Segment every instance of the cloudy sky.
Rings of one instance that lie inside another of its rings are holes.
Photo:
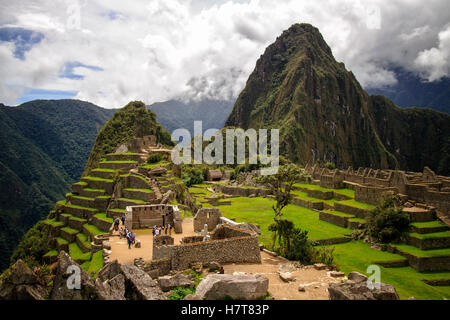
[[[399,66],[420,75],[426,81],[435,81],[450,75],[450,18],[448,0],[319,0],[249,0],[136,0],[132,1],[114,0],[74,0],[32,1],[0,0],[0,102],[11,105],[38,98],[75,98],[92,102],[106,108],[121,107],[131,100],[141,100],[148,104],[175,98],[192,99],[212,98],[219,99],[234,99],[242,89],[258,58],[283,30],[298,22],[310,23],[319,28],[338,61],[344,62],[349,70],[353,71],[364,87],[373,88],[394,84],[396,75],[389,71],[390,66]]]

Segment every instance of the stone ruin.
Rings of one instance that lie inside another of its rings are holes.
[[[173,226],[176,233],[182,233],[182,219],[177,205],[157,204],[155,205],[149,205],[127,206],[125,215],[127,228],[131,230],[136,229],[152,228],[157,225],[165,225],[170,224]]]
[[[318,165],[311,166],[307,165],[305,169],[312,177],[314,182],[325,188],[341,188],[346,187],[355,191],[355,200],[358,201],[375,205],[388,193],[401,195],[406,199],[433,207],[439,211],[446,215],[450,215],[450,177],[436,175],[430,168],[425,167],[422,173],[394,170],[388,170],[365,168],[359,168],[356,172],[351,168],[345,170],[320,168]]]
[[[228,225],[217,225],[210,235],[209,240],[204,241],[204,237],[200,236],[186,237],[182,239],[181,244],[177,245],[173,245],[173,238],[168,236],[153,242],[153,252],[152,261],[158,261],[169,260],[171,270],[185,270],[198,263],[205,264],[215,262],[220,264],[235,263],[261,263],[261,257],[258,236],[252,232]]]

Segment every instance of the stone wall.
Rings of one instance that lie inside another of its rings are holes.
[[[170,224],[175,227],[175,232],[180,232],[180,219],[179,213],[176,206],[169,205],[165,204],[161,204],[157,205],[151,205],[129,206],[126,207],[126,220],[131,222],[131,229],[150,228],[156,225]],[[175,221],[178,221],[178,229],[177,226]]]
[[[203,229],[205,224],[209,225],[208,226],[208,231],[211,231],[215,229],[215,228],[220,222],[221,213],[219,209],[215,208],[202,208],[197,211],[197,213],[194,218],[194,230],[195,232],[199,232]]]
[[[355,200],[360,202],[367,203],[374,205],[378,205],[383,198],[385,196],[389,194],[394,194],[398,193],[398,189],[394,187],[382,187],[374,186],[356,185],[354,191],[355,189]]]

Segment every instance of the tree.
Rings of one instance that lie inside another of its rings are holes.
[[[290,203],[291,199],[291,191],[295,183],[300,180],[309,179],[309,175],[306,174],[305,170],[300,168],[293,164],[289,164],[280,166],[277,174],[261,176],[256,179],[257,183],[262,184],[268,187],[273,195],[275,196],[276,204],[271,207],[274,211],[274,218],[275,222],[281,221],[282,214],[282,210]]]

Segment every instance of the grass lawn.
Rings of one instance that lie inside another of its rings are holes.
[[[102,251],[96,251],[98,252],[94,253],[90,262],[90,264],[87,270],[90,275],[95,279],[97,275],[97,274],[103,267],[103,258]]]
[[[274,214],[272,208],[275,201],[271,199],[258,197],[254,198],[239,197],[226,199],[226,201],[231,201],[233,205],[225,205],[217,206],[225,217],[232,219],[233,217],[238,222],[246,222],[259,225],[261,228],[261,234],[260,241],[267,245],[271,244],[271,234],[267,227],[275,221],[273,220]],[[319,213],[312,210],[293,205],[288,205],[284,210],[284,218],[293,221],[298,228],[309,231],[309,235],[310,239],[323,239],[337,237],[342,237],[345,235],[351,234],[351,230],[339,227],[323,221],[319,220]]]
[[[424,234],[412,233],[408,234],[411,236],[419,239],[423,239],[442,238],[446,238],[450,237],[450,231],[443,231],[445,232],[440,232]]]
[[[84,224],[83,227],[87,229],[89,233],[93,235],[94,236],[104,234],[106,233],[102,231],[97,227],[93,225],[89,224]]]
[[[360,202],[357,201],[353,199],[348,200],[340,201],[338,202],[343,204],[354,207],[367,210],[372,210],[376,208],[377,207],[373,205]]]
[[[413,296],[418,299],[436,299],[441,300],[444,298],[450,298],[450,287],[435,287],[428,285],[421,281],[423,279],[434,279],[449,278],[450,272],[426,273],[420,273],[410,267],[392,268],[388,268],[380,267],[381,273],[381,281],[387,283],[394,285],[401,299],[408,299]],[[389,261],[402,259],[403,257],[399,255],[371,249],[369,245],[360,241],[353,241],[351,242],[329,246],[335,248],[335,258],[339,268],[347,274],[352,271],[357,271],[367,275],[366,271],[368,266],[377,261]]]
[[[333,192],[341,194],[347,196],[351,198],[354,198],[355,191],[354,190],[343,188],[345,189],[334,189],[324,188],[318,185],[307,184],[303,184],[297,183],[298,184],[294,184],[294,187],[304,188],[306,189],[313,190],[317,190],[325,192]]]
[[[134,191],[139,192],[152,193],[153,191],[152,189],[146,188],[148,189],[143,189],[129,188],[125,188],[122,190],[127,191]]]
[[[94,217],[101,220],[106,221],[110,223],[113,223],[113,218],[108,217],[107,218],[106,213],[98,213],[94,215]]]
[[[75,260],[86,260],[84,261],[90,260],[90,252],[84,253],[82,251],[78,246],[77,243],[74,242],[69,244],[69,253],[72,259]]]

